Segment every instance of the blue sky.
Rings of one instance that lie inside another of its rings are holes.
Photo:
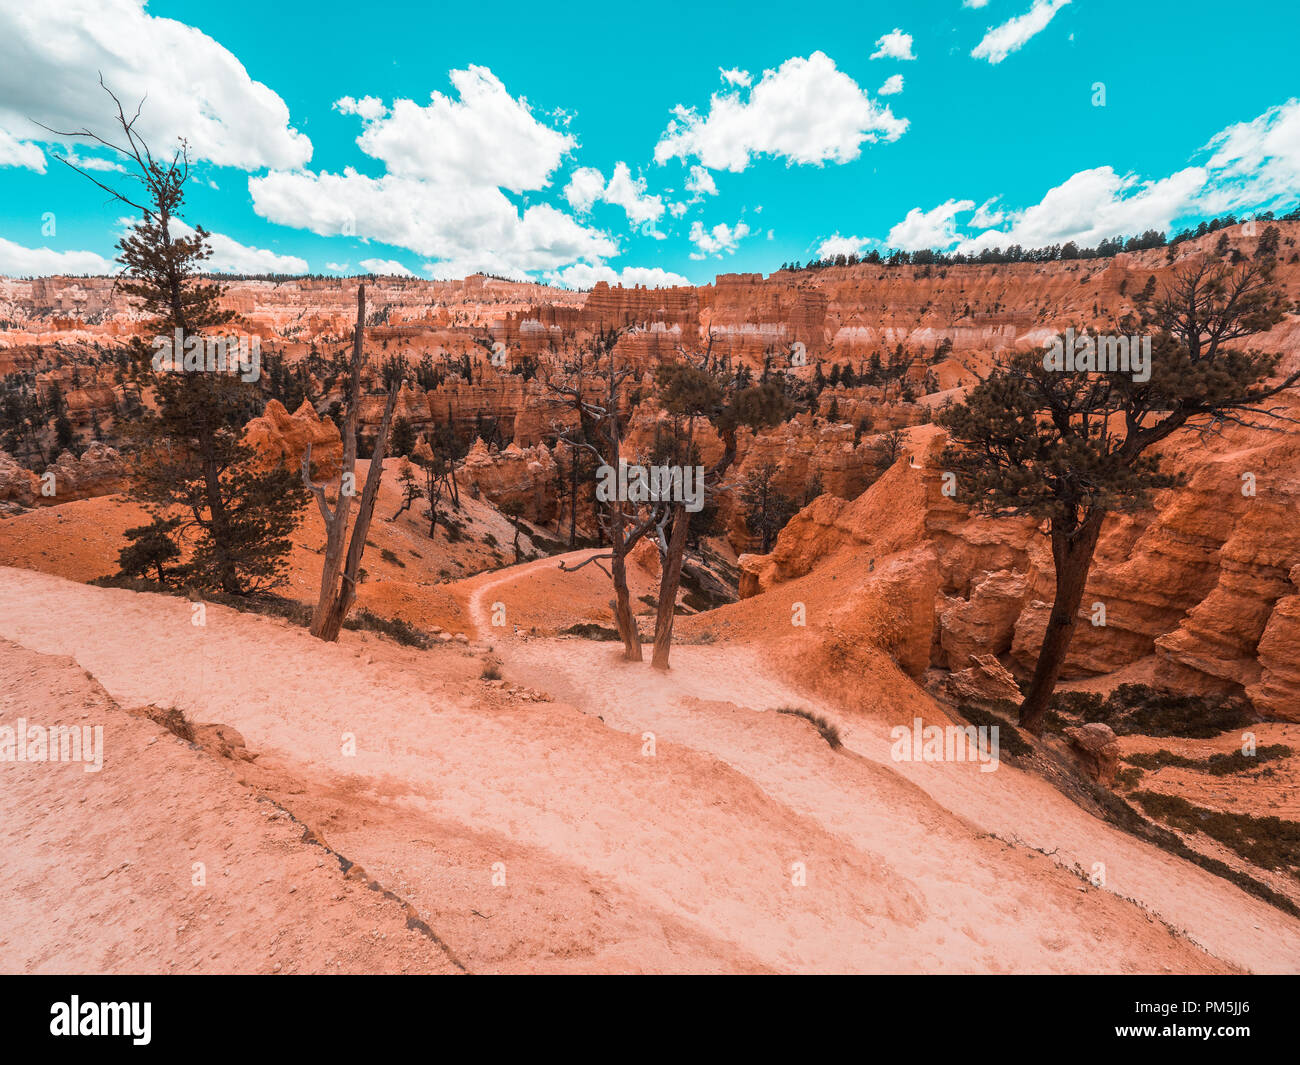
[[[935,0],[917,3],[820,3],[802,12],[786,3],[614,5],[371,3],[302,2],[201,4],[182,0],[0,0],[0,274],[106,270],[125,210],[53,158],[69,150],[31,123],[111,131],[109,101],[96,84],[96,70],[129,103],[148,93],[140,123],[157,149],[184,132],[198,155],[186,216],[216,234],[214,266],[225,270],[342,273],[404,269],[419,277],[461,276],[478,269],[584,287],[595,281],[707,283],[717,272],[765,271],[829,251],[1054,243],[1171,227],[1224,212],[1294,205],[1300,186],[1300,75],[1292,51],[1300,35],[1300,8],[1288,2],[1143,4],[1105,0]],[[104,167],[107,155],[80,147],[75,158]],[[97,169],[100,179],[120,184],[123,174]]]

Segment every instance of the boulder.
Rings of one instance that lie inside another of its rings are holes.
[[[992,655],[1003,654],[1011,648],[1017,620],[1030,593],[1026,576],[1007,569],[986,575],[973,585],[969,599],[954,597],[948,599],[940,618],[940,642],[950,670],[960,669],[977,654]]]
[[[946,677],[943,683],[944,692],[956,702],[967,702],[979,705],[1008,701],[1018,705],[1022,702],[1023,697],[1013,676],[993,655],[972,655],[968,656],[971,665]]]
[[[629,562],[651,577],[657,580],[660,576],[660,555],[657,545],[653,540],[643,537],[634,547],[629,556]]]
[[[1115,733],[1108,725],[1101,723],[1090,723],[1082,726],[1065,728],[1064,733],[1070,742],[1071,749],[1084,772],[1092,779],[1106,786],[1113,784],[1117,772],[1120,750]]]

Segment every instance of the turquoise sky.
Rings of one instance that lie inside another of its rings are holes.
[[[156,151],[186,133],[197,155],[186,217],[216,233],[214,265],[225,270],[338,273],[405,269],[418,276],[459,276],[477,269],[586,287],[594,280],[707,283],[718,272],[775,270],[782,262],[875,247],[1034,245],[1167,228],[1215,214],[1294,206],[1300,186],[1300,9],[1292,2],[1151,4],[1102,0],[932,0],[916,3],[570,5],[282,2],[257,4],[122,0],[0,0],[0,273],[92,272],[107,265],[126,209],[53,159],[68,148],[31,123],[111,131],[110,101],[96,85],[96,70],[132,106],[145,94],[141,123]],[[101,168],[95,177],[125,189],[126,175]],[[80,148],[78,158],[103,167],[107,154]]]

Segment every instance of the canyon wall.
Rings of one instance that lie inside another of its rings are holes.
[[[619,328],[618,354],[636,369],[622,396],[629,454],[648,454],[663,415],[651,399],[657,364],[703,353],[809,381],[902,349],[911,360],[904,380],[891,387],[826,385],[808,411],[762,432],[740,431],[732,485],[770,468],[775,489],[801,505],[818,482],[823,492],[789,523],[770,555],[745,557],[742,591],[756,595],[808,574],[846,552],[861,554],[864,603],[892,603],[906,623],[899,645],[910,667],[967,668],[972,655],[992,655],[1023,674],[1033,663],[1052,596],[1053,570],[1045,539],[1032,521],[979,518],[939,491],[942,432],[927,423],[935,407],[957,396],[1013,350],[1036,346],[1073,323],[1116,333],[1150,279],[1160,286],[1226,236],[1230,251],[1253,257],[1259,239],[1237,227],[1181,244],[1102,259],[974,266],[851,266],[771,274],[723,274],[706,286],[654,289],[599,286],[585,294],[477,277],[454,283],[388,278],[367,280],[371,354],[360,421],[363,439],[373,433],[383,408],[381,359],[434,357],[445,374],[436,388],[404,387],[397,410],[420,433],[448,420],[465,436],[490,435],[500,446],[475,445],[465,466],[466,482],[488,499],[542,523],[564,520],[558,480],[566,455],[547,444],[573,419],[542,382],[599,332]],[[1108,519],[1085,597],[1088,618],[1073,642],[1067,669],[1074,678],[1146,667],[1155,680],[1185,690],[1248,694],[1266,714],[1300,720],[1300,668],[1293,650],[1300,631],[1300,437],[1293,422],[1278,422],[1274,433],[1227,425],[1215,436],[1180,435],[1161,446],[1162,462],[1185,477],[1184,487],[1159,494],[1151,511]],[[0,373],[18,375],[39,393],[57,382],[78,433],[110,425],[124,388],[107,358],[141,327],[107,278],[43,278],[0,281]],[[312,349],[341,351],[355,317],[355,279],[232,281],[225,301],[292,361]],[[248,432],[261,451],[291,459],[309,437],[322,455],[338,447],[336,428],[320,415],[338,409],[339,393],[317,394],[292,416],[276,403]],[[1300,310],[1300,223],[1280,223],[1276,283]],[[1300,367],[1300,318],[1294,313],[1257,344],[1285,353],[1284,367]],[[31,500],[33,472],[0,454],[0,495]],[[723,504],[722,533],[737,552],[755,548],[731,495]],[[705,463],[720,455],[721,442],[706,429],[698,437]],[[505,344],[509,365],[494,368],[485,357],[493,342]],[[472,357],[472,381],[455,370],[460,352]],[[904,454],[891,463],[894,431],[905,434]],[[1094,603],[1104,604],[1106,625],[1091,624]],[[1294,394],[1283,412],[1300,419]],[[536,373],[512,372],[531,359]],[[1241,493],[1249,473],[1256,493]]]

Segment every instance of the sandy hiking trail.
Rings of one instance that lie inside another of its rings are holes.
[[[528,598],[528,583],[560,560],[546,559],[465,581],[468,614],[481,634],[492,633],[509,678],[523,684],[543,683],[552,694],[602,718],[609,726],[638,733],[644,730],[721,758],[779,800],[837,832],[851,833],[865,845],[889,832],[903,846],[890,859],[911,877],[936,877],[943,888],[931,903],[950,899],[960,912],[978,911],[986,901],[1032,896],[1029,880],[1000,885],[980,874],[988,865],[962,851],[963,844],[983,832],[1090,877],[1102,872],[1106,890],[1137,902],[1213,954],[1248,969],[1269,972],[1300,971],[1300,922],[1206,871],[1136,839],[1089,815],[1041,778],[1003,763],[995,772],[981,772],[976,765],[893,761],[890,729],[899,714],[850,714],[783,679],[798,674],[798,663],[776,671],[771,660],[779,650],[766,647],[675,645],[667,675],[644,664],[625,664],[618,644],[513,637],[510,626],[492,628],[488,599],[509,607],[512,597]],[[809,747],[790,743],[790,730],[813,731],[805,722],[766,712],[793,706],[818,713],[837,725],[846,751],[859,756],[860,779],[849,782],[825,771],[825,762],[837,756],[808,759]],[[874,809],[862,807],[860,787],[895,800]],[[571,566],[598,552],[584,551],[562,557]],[[916,687],[908,695],[907,705],[928,697]],[[756,711],[763,715],[765,727],[745,723]],[[934,802],[916,803],[916,788]],[[1006,876],[996,863],[988,870],[993,877]],[[937,710],[926,722],[948,720]]]
[[[669,676],[620,662],[616,645],[569,639],[516,638],[491,625],[490,604],[526,598],[528,581],[559,565],[551,558],[460,582],[480,642],[416,651],[356,631],[327,646],[285,622],[206,604],[202,626],[184,599],[90,587],[22,569],[0,569],[0,637],[30,651],[75,660],[120,707],[175,707],[193,722],[218,722],[240,731],[256,762],[219,765],[229,794],[270,798],[411,908],[448,950],[410,929],[426,969],[448,968],[450,955],[469,971],[1116,972],[1295,971],[1300,957],[1300,924],[1227,883],[1117,833],[1008,765],[983,775],[973,766],[896,766],[875,722],[838,715],[849,748],[835,753],[805,720],[762,712],[779,705],[819,706],[776,676],[760,647],[682,646]],[[103,772],[62,776],[68,808],[87,807],[106,831],[138,847],[181,803],[134,802],[141,738],[124,728],[107,741]],[[5,775],[5,805],[23,829],[9,829],[7,861],[27,879],[29,908],[50,891],[74,906],[103,894],[72,873],[54,876],[62,854],[41,841],[42,800],[37,791],[12,793]],[[294,925],[312,903],[286,864],[282,886],[265,886],[249,923],[270,930]],[[150,769],[159,783],[204,803],[217,786],[190,768],[213,760],[166,733],[156,742],[190,759]],[[180,839],[200,830],[254,849],[260,837],[233,819],[203,816]],[[503,660],[507,681],[546,692],[538,701],[480,680],[488,643]],[[1093,888],[1066,866],[1107,860],[1107,891]],[[167,876],[188,883],[188,845]],[[396,948],[374,968],[412,965]],[[1053,851],[1051,857],[991,836],[991,832]],[[181,952],[180,971],[209,962]],[[76,968],[56,952],[41,964]],[[314,971],[315,957],[303,954],[298,971]],[[320,849],[296,842],[315,862]],[[130,965],[104,954],[106,968]]]

